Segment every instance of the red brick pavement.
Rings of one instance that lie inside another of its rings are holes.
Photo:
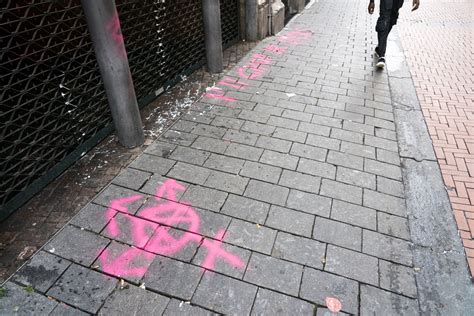
[[[410,1],[408,0],[401,13],[399,31],[416,89],[434,146],[454,212],[460,234],[465,247],[471,272],[474,277],[474,82],[473,40],[474,36],[474,0],[422,0],[420,10],[410,13]]]

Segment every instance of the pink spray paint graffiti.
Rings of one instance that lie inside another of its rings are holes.
[[[249,85],[243,81],[246,80],[256,80],[261,79],[268,70],[270,65],[273,61],[272,55],[277,56],[281,56],[292,46],[300,44],[308,40],[312,35],[311,30],[295,29],[277,37],[278,41],[278,44],[269,44],[263,48],[263,51],[269,55],[258,53],[253,54],[248,62],[236,69],[237,76],[240,77],[238,81],[229,77],[225,77],[216,84],[238,90],[244,90]],[[203,96],[208,98],[220,100],[231,103],[237,101],[235,98],[225,95],[225,91],[218,87],[213,87]]]
[[[148,267],[156,254],[171,256],[181,251],[190,243],[199,243],[203,237],[199,234],[200,226],[200,217],[193,207],[185,204],[174,202],[178,200],[177,192],[184,191],[185,187],[174,180],[168,179],[157,189],[156,198],[156,205],[145,208],[139,213],[139,217],[129,214],[127,205],[140,199],[140,196],[136,195],[117,199],[112,201],[106,213],[106,219],[110,222],[106,228],[106,234],[110,237],[119,236],[123,222],[117,221],[117,215],[125,214],[122,219],[126,219],[126,226],[131,229],[133,247],[113,257],[107,248],[98,258],[103,271],[121,277],[136,277],[141,278],[146,272]],[[215,240],[205,239],[201,246],[207,253],[201,268],[210,269],[215,269],[217,260],[221,260],[238,269],[243,269],[246,265],[239,257],[226,251],[223,247],[223,241],[225,230],[220,229],[215,237]],[[183,232],[179,237],[171,235],[170,230],[179,225]],[[154,235],[150,238],[149,229],[154,230]]]
[[[123,35],[121,31],[120,21],[117,13],[106,23],[106,28],[115,44],[117,54],[122,57],[126,57],[126,51],[124,47],[124,39]]]

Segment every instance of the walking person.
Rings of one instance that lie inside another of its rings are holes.
[[[376,66],[383,69],[385,66],[385,55],[387,43],[387,39],[390,32],[393,26],[396,25],[399,13],[399,10],[403,5],[404,0],[380,0],[380,11],[376,26],[376,30],[378,35],[378,44],[375,49],[375,53],[378,59]],[[370,0],[369,4],[368,9],[369,14],[373,14],[375,6],[375,0]],[[412,11],[418,10],[420,4],[420,0],[413,0]]]

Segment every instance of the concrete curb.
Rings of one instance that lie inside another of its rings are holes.
[[[474,309],[474,287],[470,279],[466,257],[461,243],[450,202],[444,184],[432,144],[405,57],[398,33],[395,29],[389,40],[389,52],[387,68],[400,152],[411,238],[413,243],[413,253],[416,275],[420,313],[426,315],[469,315]]]

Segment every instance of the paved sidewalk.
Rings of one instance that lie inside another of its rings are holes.
[[[375,72],[371,55],[375,40],[374,19],[366,14],[367,1],[323,0],[310,7],[277,36],[263,41],[182,117],[138,158],[67,225],[7,283],[0,299],[0,313],[50,314],[59,315],[67,312],[99,314],[203,314],[329,315],[329,309],[344,314],[379,315],[416,315],[423,311],[447,315],[468,314],[473,303],[470,291],[461,292],[468,286],[467,266],[438,266],[437,253],[426,255],[424,265],[418,265],[421,251],[436,249],[419,242],[418,238],[432,235],[411,211],[417,205],[415,195],[405,196],[404,178],[408,179],[407,192],[414,192],[412,173],[404,166],[411,164],[409,153],[401,159],[399,151],[407,140],[400,141],[394,116],[404,114],[394,110],[389,74],[398,71]],[[419,287],[434,270],[447,279],[439,280],[430,289]],[[442,237],[455,248],[461,242],[455,234]],[[440,178],[432,177],[434,186],[442,183]],[[445,221],[447,234],[454,223]],[[443,288],[451,279],[459,282]],[[405,57],[401,54],[396,56],[402,63]]]

